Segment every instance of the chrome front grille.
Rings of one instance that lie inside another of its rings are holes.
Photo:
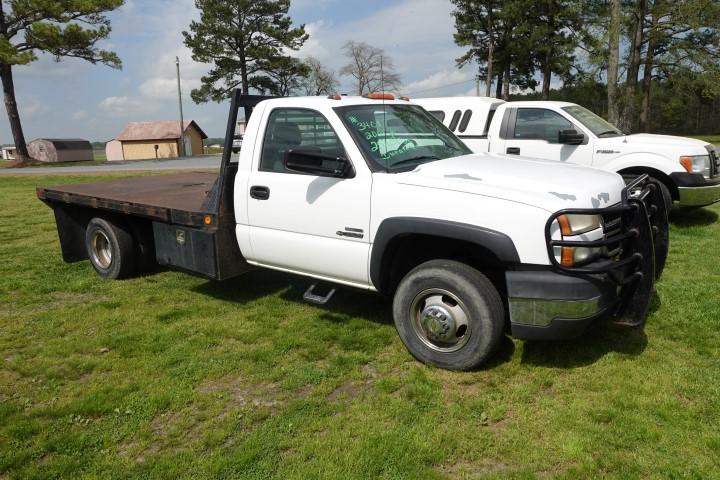
[[[708,151],[710,158],[710,177],[713,178],[717,176],[720,171],[720,158],[717,152],[713,146],[708,145],[706,148]]]

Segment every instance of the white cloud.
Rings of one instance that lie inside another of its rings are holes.
[[[331,69],[338,70],[347,62],[341,47],[349,40],[362,41],[383,49],[392,60],[403,81],[409,84],[419,81],[441,70],[451,71],[456,70],[455,59],[462,55],[462,50],[453,44],[454,22],[452,15],[452,4],[446,1],[432,0],[403,0],[388,7],[376,10],[363,18],[344,21],[336,19],[335,22],[317,21],[306,25],[306,29],[310,34],[310,38],[297,54],[299,57],[314,56]],[[351,80],[347,77],[342,79],[345,90],[351,87]]]
[[[80,110],[75,112],[74,112],[72,116],[73,120],[84,120],[88,118],[89,116],[88,112],[84,110]]]
[[[450,70],[444,70],[436,72],[423,79],[411,82],[403,86],[403,91],[409,94],[424,93],[429,93],[451,86],[464,85],[473,80],[473,75],[468,71],[464,71],[454,69]]]
[[[162,100],[177,99],[177,78],[175,62],[175,57],[180,58],[181,65],[181,81],[183,96],[187,97],[192,89],[201,87],[201,77],[205,72],[207,68],[205,65],[192,61],[189,50],[183,48],[178,50],[176,55],[172,52],[161,55],[157,62],[158,67],[156,70],[157,75],[150,78],[141,83],[139,90],[142,95],[148,98]]]
[[[37,97],[31,96],[33,97],[24,97],[17,100],[21,118],[29,120],[39,117],[48,112],[48,106]]]
[[[145,111],[147,105],[137,99],[126,96],[110,96],[100,102],[99,107],[104,111],[111,114],[120,115],[125,115]]]

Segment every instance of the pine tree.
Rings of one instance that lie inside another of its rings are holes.
[[[294,28],[288,13],[291,0],[196,0],[195,4],[201,13],[200,21],[191,23],[188,31],[183,32],[185,45],[192,50],[192,58],[197,62],[214,64],[208,74],[202,77],[202,86],[192,91],[191,96],[195,102],[220,101],[229,97],[231,91],[240,87],[245,94],[251,88],[285,90],[285,86],[277,84],[278,78],[271,78],[278,73],[274,68],[287,66],[285,50],[298,50],[308,37],[304,29],[304,25]],[[272,88],[269,82],[276,82]]]
[[[30,160],[17,105],[12,68],[17,65],[26,65],[38,59],[37,53],[47,53],[59,60],[63,57],[81,58],[94,64],[99,63],[116,68],[121,68],[121,61],[115,53],[96,48],[97,42],[108,37],[111,31],[110,22],[104,14],[121,6],[125,1],[119,0],[0,0],[0,77],[2,81],[5,104],[17,153],[18,164],[22,165]]]

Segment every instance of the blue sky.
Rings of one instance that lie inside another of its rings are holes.
[[[78,137],[100,142],[114,138],[129,121],[176,119],[178,115],[174,59],[177,54],[181,60],[185,117],[195,119],[210,137],[223,136],[228,104],[194,104],[189,96],[190,90],[198,86],[209,66],[193,62],[182,42],[181,32],[187,29],[191,20],[199,16],[192,0],[126,0],[126,5],[110,15],[114,32],[102,46],[118,53],[123,61],[123,70],[117,70],[72,59],[56,62],[46,55],[28,66],[14,68],[19,107],[27,141],[39,137]],[[470,68],[456,69],[454,60],[463,52],[451,40],[454,29],[450,0],[292,0],[290,14],[296,24],[305,24],[310,38],[296,55],[300,57],[314,56],[331,69],[339,70],[345,62],[341,48],[347,40],[363,41],[384,49],[393,60],[404,84],[403,91],[415,96],[457,95],[474,92],[473,73]],[[0,143],[11,143],[11,136],[4,108],[0,117]],[[341,78],[343,92],[352,92],[350,78]]]

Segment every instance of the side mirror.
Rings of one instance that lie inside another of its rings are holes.
[[[298,148],[294,148],[286,151],[283,159],[285,167],[290,171],[320,176],[342,178],[351,178],[355,176],[354,169],[348,159],[340,156],[327,154],[312,150]]]
[[[558,133],[558,143],[562,144],[573,145],[579,145],[583,143],[585,139],[584,134],[580,133],[573,129],[566,130],[560,130]]]

